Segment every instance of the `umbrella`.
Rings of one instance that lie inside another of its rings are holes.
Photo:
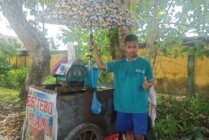
[[[137,23],[135,19],[131,14],[126,6],[116,0],[83,0],[57,0],[54,4],[48,7],[45,11],[45,12],[40,15],[39,20],[43,22],[54,24],[60,24],[68,26],[68,27],[71,26],[83,28],[93,29],[103,28],[107,29],[121,27],[136,27]]]
[[[137,27],[138,25],[136,19],[132,16],[127,7],[117,0],[55,0],[55,2],[50,6],[39,16],[38,20],[42,22],[54,24],[60,24],[68,26],[79,27],[85,29],[90,29],[90,39],[93,39],[93,34],[92,30],[95,29],[103,28],[108,29],[122,27]],[[89,64],[89,70],[91,70],[92,56],[92,49],[91,47],[90,52],[91,52]]]

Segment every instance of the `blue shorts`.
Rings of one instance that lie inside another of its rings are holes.
[[[147,131],[148,122],[147,121],[147,117],[148,117],[147,113],[127,113],[117,112],[116,125],[116,131],[121,132],[134,131],[134,135],[146,135]]]

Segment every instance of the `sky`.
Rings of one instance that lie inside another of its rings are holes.
[[[13,30],[9,29],[9,24],[5,17],[3,16],[1,12],[0,13],[0,25],[1,29],[0,27],[0,33],[5,35],[12,36],[17,36]]]
[[[64,50],[68,49],[67,48],[66,45],[63,44],[62,41],[60,41],[57,37],[57,35],[61,33],[61,29],[65,27],[62,26],[49,24],[45,24],[45,28],[47,29],[47,36],[45,37],[51,37],[55,40],[54,41],[59,43],[60,45],[61,46],[57,49]],[[0,33],[4,35],[17,37],[16,33],[11,29],[9,23],[5,17],[3,16],[1,12],[0,13]]]

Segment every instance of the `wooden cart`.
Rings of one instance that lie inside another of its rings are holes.
[[[30,94],[36,96],[33,92],[35,91],[38,93],[43,93],[47,96],[56,95],[56,109],[54,109],[56,112],[57,123],[52,123],[56,125],[55,130],[47,135],[55,135],[51,139],[64,140],[103,140],[104,135],[109,135],[114,133],[115,114],[113,110],[113,89],[110,89],[97,91],[97,96],[98,100],[102,103],[102,110],[101,114],[97,115],[90,111],[92,100],[93,93],[90,91],[74,93],[62,94],[58,92],[53,88],[44,86],[32,86],[31,88],[32,90]],[[33,139],[40,139],[38,140],[46,139],[50,139],[45,137],[47,137],[44,131],[39,129],[39,132],[36,136],[34,133],[33,126],[37,124],[32,122],[33,125],[28,125],[30,124],[29,120],[35,116],[28,114],[32,111],[27,111],[26,107],[26,119],[24,127],[23,136],[22,134],[23,139],[30,139],[31,135],[33,135]],[[27,106],[31,107],[29,103],[33,100],[33,96],[31,96],[28,100]],[[44,104],[36,103],[42,107],[44,111]],[[52,125],[49,120],[47,125]],[[34,101],[36,99],[39,97],[34,97]],[[30,134],[28,132],[30,128]],[[31,110],[35,110],[33,109],[29,108]]]

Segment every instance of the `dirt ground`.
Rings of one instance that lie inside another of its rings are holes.
[[[0,103],[0,140],[19,140],[20,138],[20,134],[21,128],[23,124],[25,115],[25,107],[22,103],[15,105],[14,105],[10,103],[6,102],[7,103]]]

